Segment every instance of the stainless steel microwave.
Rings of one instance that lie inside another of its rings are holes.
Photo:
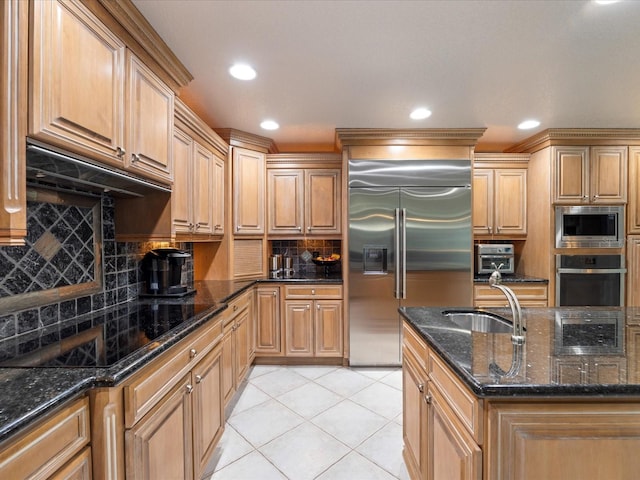
[[[588,206],[555,206],[555,218],[556,248],[622,248],[624,244],[624,206],[608,205],[592,205]]]

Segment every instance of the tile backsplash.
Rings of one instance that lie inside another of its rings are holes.
[[[307,251],[310,253],[317,252],[323,256],[328,256],[334,253],[341,254],[341,246],[342,242],[339,240],[310,240],[274,240],[270,242],[270,253],[275,254],[280,254],[292,257],[293,263],[293,267],[296,272],[320,272],[325,267],[319,267],[311,261],[306,262],[302,257],[303,252]],[[341,262],[333,267],[333,271],[338,272],[341,270]]]
[[[51,332],[51,326],[80,315],[121,304],[137,297],[144,285],[140,262],[146,252],[158,245],[150,243],[115,242],[114,199],[106,194],[100,198],[101,231],[94,236],[91,209],[44,203],[34,203],[29,205],[27,217],[28,227],[28,238],[25,246],[13,247],[0,247],[0,299],[27,292],[46,295],[47,289],[64,285],[71,285],[89,280],[101,269],[94,268],[96,259],[102,261],[102,290],[96,293],[17,311],[0,311],[0,340],[40,329]],[[187,281],[193,282],[193,260],[186,261],[185,272]],[[93,255],[93,237],[102,245],[101,255]],[[192,253],[192,243],[171,244]]]

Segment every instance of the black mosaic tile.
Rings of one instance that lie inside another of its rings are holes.
[[[22,271],[18,270],[15,270],[12,277],[8,279],[3,280],[3,283],[6,289],[11,295],[15,295],[20,294],[27,292],[29,288],[32,283],[32,280],[30,276]]]
[[[15,315],[9,314],[11,315],[6,315],[0,316],[0,339],[13,336],[17,333],[16,320]]]
[[[16,317],[17,323],[17,332],[18,334],[34,330],[38,328],[39,322],[39,313],[38,309],[31,309],[18,313]]]
[[[91,297],[89,296],[83,296],[85,297],[81,297],[76,300],[77,306],[77,314],[80,315],[90,312],[92,307]]]
[[[105,307],[105,294],[103,292],[92,295],[92,310],[99,310]]]
[[[76,306],[76,299],[72,300],[65,301],[60,303],[59,309],[60,319],[64,320],[75,317],[77,315]]]
[[[59,305],[57,304],[50,305],[44,306],[40,308],[40,324],[45,326],[53,324],[58,323],[60,319],[59,314]]]

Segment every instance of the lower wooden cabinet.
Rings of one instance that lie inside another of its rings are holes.
[[[252,359],[252,342],[250,333],[252,324],[253,298],[253,292],[250,290],[231,302],[224,318],[224,329],[222,345],[222,384],[223,396],[225,405],[230,401],[248,372]]]
[[[427,382],[426,375],[411,352],[405,347],[403,351],[402,369],[403,373],[403,439],[404,443],[403,456],[411,478],[427,478],[427,467],[426,448],[428,425],[427,405],[425,401],[425,395]]]
[[[71,402],[46,418],[7,445],[0,445],[0,479],[91,479],[90,419],[88,398],[84,397]]]
[[[548,284],[540,282],[524,282],[522,283],[509,283],[507,286],[514,291],[522,307],[544,307],[548,306]],[[496,289],[492,288],[486,283],[476,283],[474,286],[474,306],[487,308],[494,307],[507,307],[509,306],[506,298],[502,292]]]
[[[283,353],[282,348],[280,318],[280,286],[257,286],[256,294],[255,345],[255,352],[256,356],[267,356],[280,355]]]
[[[151,480],[162,478],[199,479],[215,444],[222,433],[224,420],[220,385],[222,376],[221,347],[220,345],[207,354],[183,377],[174,386],[135,426],[125,432],[126,478]]]

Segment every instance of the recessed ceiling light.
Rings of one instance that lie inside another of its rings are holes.
[[[621,0],[595,0],[595,3],[601,5],[608,5],[616,3],[617,3]]]
[[[253,80],[256,76],[256,72],[250,65],[244,64],[234,64],[229,70],[229,72],[234,78],[242,80]]]
[[[410,117],[411,119],[416,120],[421,120],[430,117],[432,112],[430,110],[420,107],[422,108],[417,108],[411,112]]]
[[[520,129],[525,130],[535,128],[539,126],[540,122],[536,120],[527,120],[522,122],[518,125],[519,130]]]
[[[263,129],[268,130],[275,130],[279,128],[279,124],[276,122],[272,120],[264,120],[260,125]]]

